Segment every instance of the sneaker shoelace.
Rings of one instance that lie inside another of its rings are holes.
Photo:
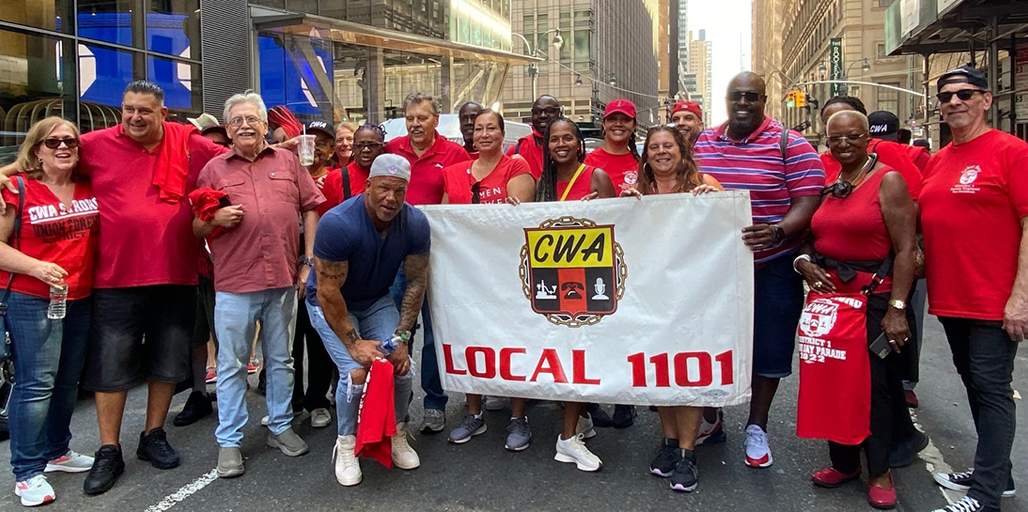
[[[473,433],[478,428],[477,423],[481,421],[480,419],[473,416],[475,415],[467,414],[461,424],[461,427],[466,430],[469,434]]]
[[[118,456],[117,452],[101,450],[97,452],[94,461],[93,469],[100,472],[112,471],[117,462]]]
[[[392,438],[394,451],[395,449],[408,450],[413,450],[409,443],[412,439],[412,434],[405,429],[401,431],[398,431],[396,435]]]
[[[965,495],[961,500],[946,507],[947,512],[974,512],[980,508],[979,502],[973,498]]]
[[[767,444],[767,435],[764,431],[755,430],[751,431],[749,430],[745,433],[747,434],[746,441],[746,448],[754,447],[758,447],[763,446]]]
[[[148,444],[162,456],[171,456],[175,453],[166,439],[166,433],[162,429],[158,429],[150,434]]]
[[[973,474],[973,469],[965,471],[954,473],[949,474],[948,476],[951,481],[964,480],[972,478]]]
[[[513,420],[509,423],[506,430],[510,433],[526,434],[529,429],[527,419],[522,418],[518,418]]]

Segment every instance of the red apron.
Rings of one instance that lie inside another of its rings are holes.
[[[826,294],[810,291],[797,330],[797,343],[800,359],[800,372],[797,423],[797,436],[803,438],[822,439],[846,445],[859,445],[870,435],[870,365],[866,325],[867,297],[859,292]]]

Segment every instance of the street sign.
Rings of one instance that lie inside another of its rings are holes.
[[[843,63],[842,38],[833,38],[830,40],[829,53],[830,68],[829,71],[831,80],[843,80]],[[841,95],[840,84],[832,82],[830,90],[830,96],[834,97]]]

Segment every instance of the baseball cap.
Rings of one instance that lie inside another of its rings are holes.
[[[637,114],[636,107],[629,99],[619,98],[607,103],[603,116],[605,118],[615,113],[621,113],[635,120]]]
[[[969,65],[965,64],[957,68],[952,69],[943,73],[937,80],[937,89],[941,90],[944,85],[955,83],[967,83],[978,87],[982,89],[988,90],[989,88],[987,77],[985,73]]]
[[[674,105],[672,109],[672,115],[682,111],[687,111],[692,113],[702,119],[703,115],[702,106],[697,102],[685,100],[679,100]]]
[[[895,140],[899,129],[899,118],[894,114],[887,111],[876,111],[868,114],[869,134],[873,137],[888,140]]]
[[[203,113],[195,118],[187,118],[187,121],[193,125],[202,133],[216,127],[221,127],[218,119],[211,114],[207,113]]]
[[[411,173],[410,164],[406,158],[398,155],[385,153],[378,156],[372,163],[369,174],[369,178],[380,176],[400,178],[409,182]]]
[[[323,121],[310,121],[305,126],[306,133],[313,134],[312,132],[320,132],[333,139],[335,138],[335,132],[333,127],[330,123]]]

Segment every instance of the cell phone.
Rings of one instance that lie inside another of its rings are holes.
[[[229,196],[224,196],[220,197],[218,202],[219,206],[219,208],[222,208],[231,206],[231,202],[228,197]]]
[[[869,350],[880,358],[885,359],[894,350],[892,345],[887,338],[886,334],[883,331],[869,346]]]

